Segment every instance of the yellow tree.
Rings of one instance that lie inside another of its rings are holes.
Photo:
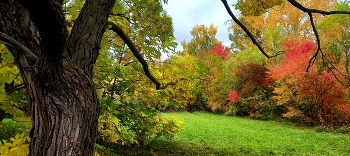
[[[215,36],[218,30],[217,31],[217,27],[216,27],[212,24],[208,27],[207,27],[204,25],[198,25],[198,24],[194,26],[190,32],[192,36],[192,37],[191,41],[187,43],[185,40],[181,43],[183,47],[185,53],[188,53],[192,55],[202,55],[208,52],[218,41]]]
[[[167,60],[162,63],[158,62],[158,63],[152,65],[152,74],[153,72],[156,78],[166,83],[167,88],[160,90],[156,90],[153,84],[148,80],[142,78],[142,82],[134,83],[135,90],[135,94],[139,96],[143,102],[143,103],[159,110],[172,110],[185,109],[190,106],[194,104],[197,98],[200,75],[199,70],[198,61],[198,57],[187,54],[180,54],[182,55],[173,56]],[[140,80],[140,76],[138,79]]]
[[[303,40],[309,40],[314,38],[312,27],[310,22],[308,22],[308,14],[305,13],[286,1],[283,1],[283,3],[274,7],[275,8],[269,9],[269,11],[266,20],[266,28],[272,28],[277,26],[282,25],[284,33],[288,36],[288,39]],[[300,2],[300,4],[306,7],[311,7],[315,9],[324,10],[330,10],[335,4],[338,0],[325,0],[321,1],[317,0],[305,0]],[[315,23],[320,22],[325,16],[319,15],[314,15],[313,19]]]
[[[202,63],[205,67],[206,72],[202,74],[204,74],[202,78],[201,84],[201,88],[203,88],[203,92],[202,95],[204,99],[206,99],[208,107],[209,108],[213,111],[222,111],[224,105],[226,105],[227,94],[224,89],[227,84],[226,85],[224,80],[225,76],[224,69],[224,63],[222,59],[216,55],[211,53],[209,55],[209,53],[204,56]]]

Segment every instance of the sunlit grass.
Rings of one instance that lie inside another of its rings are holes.
[[[315,128],[299,126],[288,122],[268,121],[251,120],[243,118],[199,112],[193,113],[167,113],[163,116],[177,115],[179,119],[184,121],[186,128],[179,132],[178,136],[172,140],[159,139],[142,149],[137,149],[131,154],[140,155],[350,155],[350,134],[340,134],[321,132],[316,132]]]

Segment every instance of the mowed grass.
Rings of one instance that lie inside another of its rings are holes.
[[[200,112],[194,113],[165,113],[164,116],[170,116],[175,115],[184,122],[185,129],[180,131],[177,137],[171,140],[157,139],[149,145],[141,149],[137,149],[124,153],[120,151],[122,155],[199,155],[299,155],[350,155],[350,134],[341,134],[321,132],[316,132],[315,128],[296,125],[288,122],[268,121],[251,120],[245,118],[229,116]]]

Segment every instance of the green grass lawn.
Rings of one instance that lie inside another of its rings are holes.
[[[184,121],[185,129],[180,131],[177,137],[171,140],[157,139],[149,145],[141,149],[130,150],[127,152],[120,151],[122,155],[128,155],[132,152],[132,155],[289,155],[338,155],[350,155],[350,134],[341,134],[321,132],[316,132],[315,128],[300,126],[287,122],[250,120],[250,119],[199,112],[194,113],[165,113],[164,116],[169,116],[176,115],[179,119]]]

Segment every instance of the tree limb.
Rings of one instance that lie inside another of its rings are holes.
[[[120,27],[112,22],[108,22],[109,26],[110,24],[111,26],[110,30],[112,30],[118,34],[125,43],[126,43],[133,54],[141,64],[143,68],[145,74],[156,86],[156,90],[161,89],[161,85],[159,81],[150,73],[147,62],[145,61],[140,53],[136,48],[133,43],[130,39],[124,32]]]
[[[38,57],[31,52],[27,47],[20,43],[16,40],[2,32],[0,32],[0,42],[8,46],[11,46],[16,48],[22,51],[26,57],[27,57],[32,61],[36,63],[37,61],[38,63]]]
[[[288,2],[302,11],[305,12],[310,13],[308,12],[312,13],[316,13],[324,15],[339,14],[350,14],[350,12],[348,11],[326,11],[322,10],[314,9],[307,8],[302,5],[296,1],[294,0],[288,0]]]
[[[313,56],[309,61],[309,64],[306,70],[306,71],[310,71],[309,70],[312,64],[314,64],[314,62],[315,62],[319,52],[323,53],[322,52],[320,44],[319,34],[318,33],[314,22],[312,13],[310,12],[308,12],[308,13],[312,27],[313,30],[315,34],[317,45],[317,50],[315,54]],[[322,56],[324,56],[323,54]]]
[[[68,40],[67,50],[67,54],[72,62],[76,62],[77,66],[78,66],[85,70],[92,71],[93,65],[96,61],[99,54],[101,40],[103,35],[106,30],[108,18],[110,14],[114,4],[116,0],[86,0],[82,9],[78,17],[75,22]],[[86,46],[82,47],[82,45],[90,45]]]
[[[280,52],[276,54],[271,56],[267,54],[263,48],[258,42],[255,38],[254,36],[242,22],[240,22],[238,18],[234,15],[229,6],[226,0],[221,0],[223,3],[228,13],[235,22],[235,23],[239,25],[248,36],[251,40],[258,48],[263,54],[265,56],[268,58],[272,58],[281,54]]]
[[[120,27],[112,22],[108,22],[109,26],[110,24],[111,26],[110,30],[112,30],[118,34],[125,43],[126,43],[133,54],[141,64],[143,68],[145,74],[156,86],[156,90],[168,88],[167,87],[170,85],[176,85],[176,83],[182,80],[184,79],[181,79],[174,82],[170,82],[166,84],[163,86],[161,86],[160,82],[150,73],[147,61],[143,58],[141,54],[136,48],[132,41],[130,39],[124,32]]]

